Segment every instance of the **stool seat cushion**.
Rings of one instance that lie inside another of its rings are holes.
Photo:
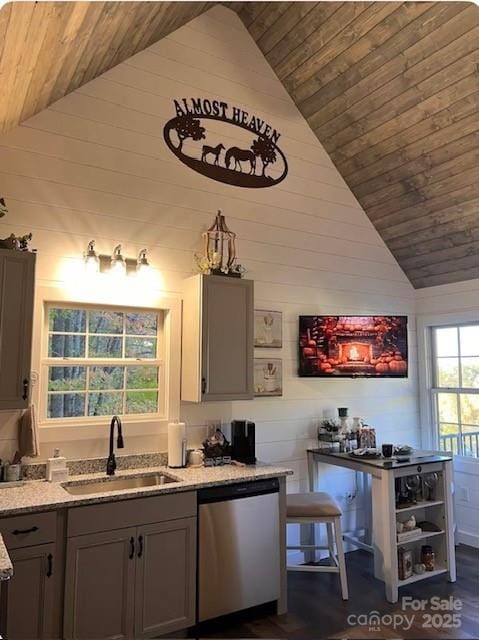
[[[330,517],[341,516],[342,512],[340,508],[331,496],[325,492],[309,492],[303,493],[287,494],[287,518]]]

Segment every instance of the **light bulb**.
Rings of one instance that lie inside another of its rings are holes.
[[[138,276],[143,277],[147,276],[150,272],[150,267],[149,263],[147,259],[147,249],[142,249],[139,254],[137,262],[136,273],[137,271]]]
[[[88,245],[87,250],[84,255],[85,265],[85,269],[87,273],[91,274],[98,273],[100,268],[98,255],[96,253],[94,249],[95,245],[95,240],[91,240]]]
[[[115,247],[112,257],[111,262],[111,273],[115,276],[122,276],[126,274],[126,263],[121,252],[121,243]]]

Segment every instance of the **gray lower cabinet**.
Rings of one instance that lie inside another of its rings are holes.
[[[55,592],[54,570],[55,554],[55,544],[52,543],[10,550],[9,552],[14,568],[14,575],[5,587],[5,593],[2,585],[2,599],[7,601],[2,603],[6,610],[6,637],[10,640],[27,640],[52,638],[53,629],[53,616]]]
[[[14,565],[14,578],[0,586],[0,636],[13,640],[48,640],[61,637],[70,640],[126,640],[156,637],[192,626],[196,617],[196,572],[197,508],[196,493],[192,491],[75,507],[63,512],[48,512],[0,518],[0,531]]]
[[[67,545],[64,620],[64,632],[66,638],[90,640],[101,638],[123,639],[130,638],[133,625],[135,586],[135,552],[136,528],[123,529],[69,538]]]
[[[187,518],[168,522],[143,526],[138,528],[138,536],[142,543],[142,552],[136,563],[135,620],[135,638],[153,637],[190,626],[195,623],[196,539],[196,518]]]
[[[185,628],[195,623],[196,576],[196,517],[189,517],[176,520],[72,537],[67,542],[66,576],[64,618],[64,638],[78,640],[148,638]]]
[[[60,624],[60,589],[63,573],[63,564],[61,542],[57,540],[57,514],[53,511],[44,513],[15,516],[0,519],[0,531],[14,567],[14,575],[10,580],[2,584],[0,608],[0,633],[10,640],[27,640],[36,639],[43,640],[58,636]]]

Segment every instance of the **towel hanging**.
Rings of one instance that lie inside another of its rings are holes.
[[[20,418],[19,425],[18,439],[19,443],[19,451],[21,456],[34,457],[38,457],[40,448],[39,445],[39,437],[37,420],[35,408],[33,404],[24,410]]]

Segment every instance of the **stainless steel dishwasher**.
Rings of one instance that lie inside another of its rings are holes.
[[[198,494],[199,514],[198,610],[199,622],[278,599],[280,593],[279,484],[277,479],[267,479],[200,490]]]

